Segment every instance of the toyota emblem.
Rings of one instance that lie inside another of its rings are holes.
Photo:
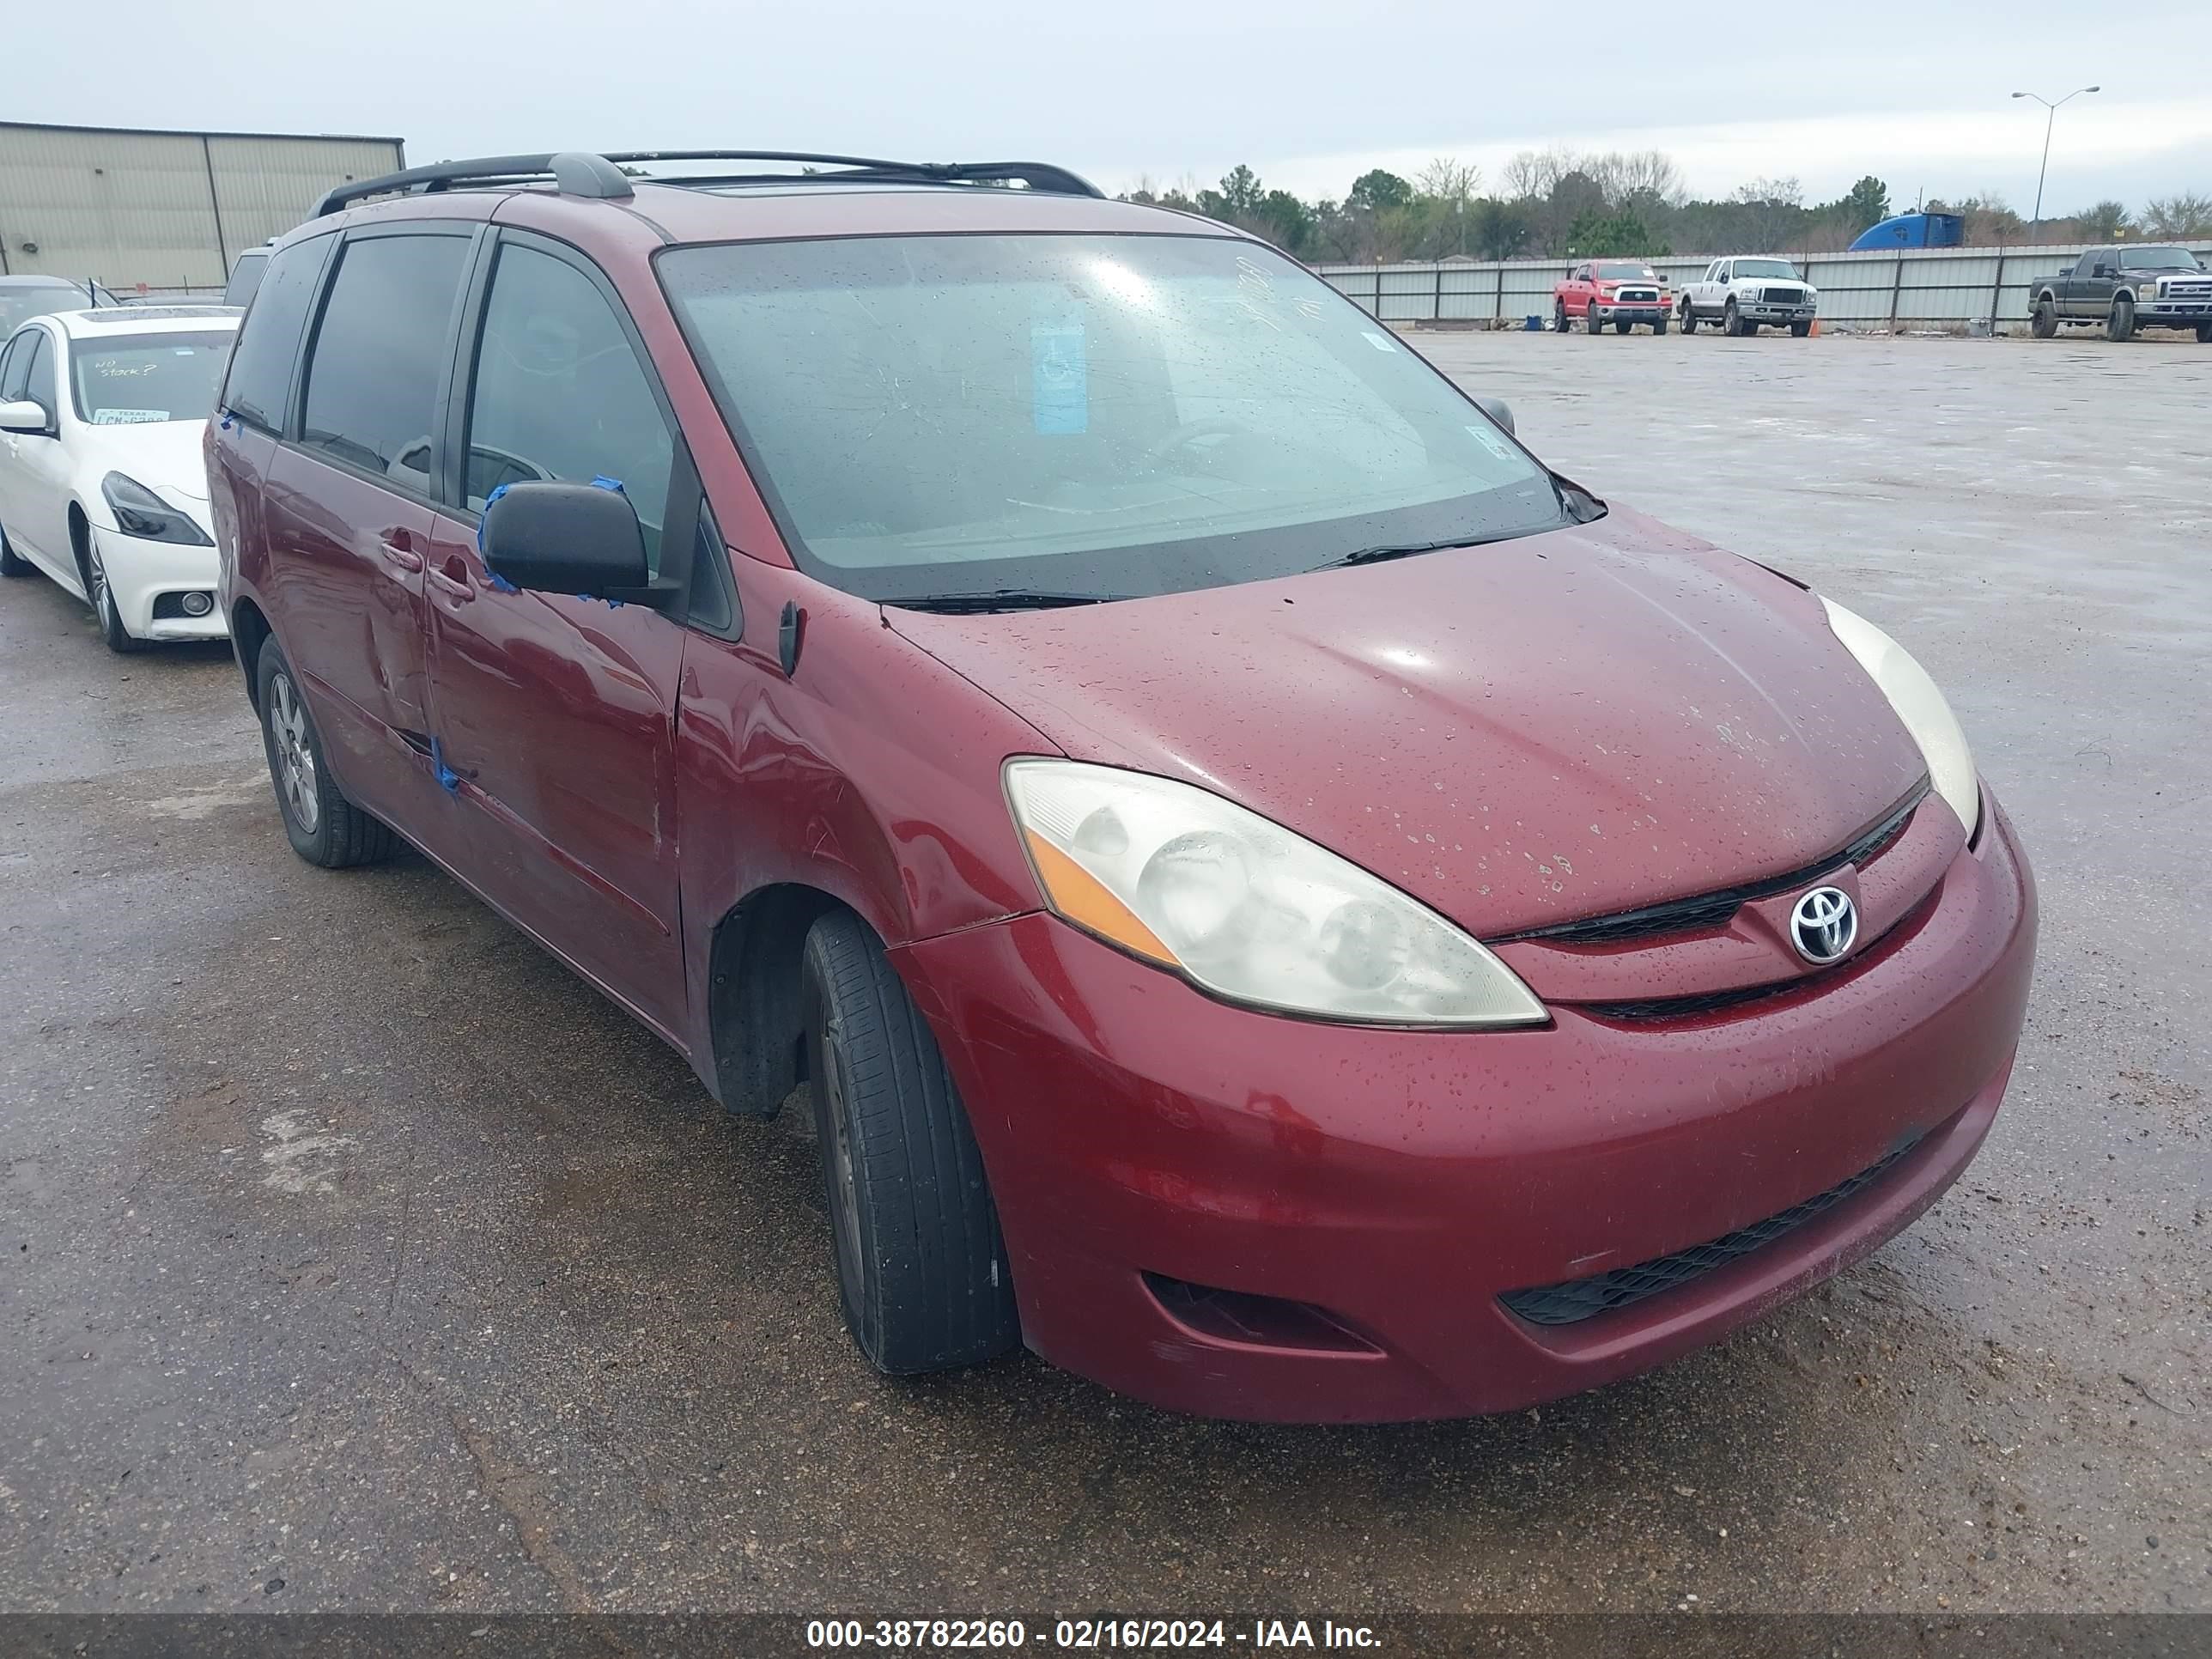
[[[1808,890],[1797,901],[1790,915],[1790,935],[1796,951],[1807,963],[1818,966],[1832,963],[1845,955],[1856,941],[1858,922],[1856,907],[1849,894],[1830,884]]]

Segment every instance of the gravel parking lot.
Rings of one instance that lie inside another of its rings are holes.
[[[769,1609],[798,1613],[1623,1609],[2212,1609],[2212,1091],[2206,685],[2212,653],[2212,349],[2191,343],[1468,335],[1419,337],[1471,389],[1510,398],[1533,447],[1584,484],[1806,578],[1900,635],[1947,687],[2036,864],[2045,907],[2039,975],[2009,1101],[1979,1162],[1917,1227],[1814,1296],[1662,1374],[1504,1419],[1355,1431],[1227,1426],[1159,1415],[1023,1358],[970,1376],[895,1384],[868,1371],[841,1330],[811,1146],[790,1127],[725,1119],[673,1056],[422,861],[333,876],[299,863],[279,830],[238,672],[219,651],[111,657],[83,611],[42,580],[0,589],[0,1607],[17,1609]]]

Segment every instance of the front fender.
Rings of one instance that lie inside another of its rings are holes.
[[[1063,752],[1027,722],[884,623],[879,608],[792,572],[738,556],[745,637],[731,642],[694,633],[687,641],[678,705],[677,785],[684,944],[694,1028],[688,1044],[704,1075],[712,1052],[714,939],[717,929],[752,896],[773,889],[811,890],[855,911],[892,947],[1036,908],[1041,900],[1003,798],[1000,769],[1011,754]],[[787,679],[774,651],[784,601],[798,603],[804,615],[798,663]]]

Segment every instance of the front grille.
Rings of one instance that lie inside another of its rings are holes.
[[[1619,301],[1628,303],[1656,303],[1658,297],[1657,291],[1647,289],[1621,289],[1616,297]]]
[[[1763,290],[1764,301],[1769,304],[1795,306],[1803,303],[1806,292],[1802,289],[1777,288],[1770,287]]]
[[[1533,929],[1487,940],[1492,945],[1528,939],[1570,944],[1609,943],[1724,925],[1743,903],[1790,890],[1847,864],[1863,868],[1900,836],[1930,785],[1924,775],[1896,806],[1838,851],[1805,868],[1760,882],[1618,913]]]
[[[1626,1307],[1688,1282],[1771,1243],[1869,1187],[1906,1156],[1923,1137],[1915,1134],[1872,1165],[1833,1187],[1784,1211],[1710,1242],[1634,1266],[1585,1278],[1506,1294],[1499,1299],[1510,1311],[1528,1322],[1542,1325],[1570,1324]]]

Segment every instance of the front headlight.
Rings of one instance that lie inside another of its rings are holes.
[[[1048,903],[1064,919],[1133,954],[1174,970],[1222,999],[1266,1009],[1349,1022],[1478,1027],[1540,1024],[1548,1018],[1535,995],[1482,945],[1440,916],[1352,863],[1217,795],[1182,782],[1091,763],[1039,758],[1009,761],[1004,772],[1008,799]]]
[[[1898,642],[1864,618],[1822,596],[1821,600],[1832,631],[1881,690],[1926,758],[1933,789],[1951,805],[1971,837],[1979,824],[1980,793],[1975,766],[1963,731],[1934,680]]]
[[[122,533],[138,538],[191,545],[212,545],[209,538],[189,516],[161,499],[149,489],[120,472],[109,472],[102,482],[101,491]]]

